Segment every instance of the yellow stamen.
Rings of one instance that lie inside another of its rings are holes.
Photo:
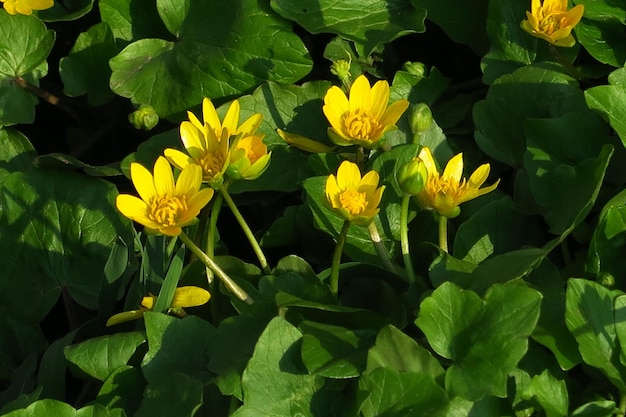
[[[178,218],[189,210],[188,209],[186,196],[175,196],[165,195],[163,196],[155,196],[150,204],[150,209],[148,215],[149,218],[157,223],[169,226],[174,226],[178,224]]]
[[[357,215],[361,213],[365,208],[367,204],[366,197],[366,193],[359,192],[353,189],[349,189],[342,192],[339,197],[342,207],[346,208],[352,215]]]
[[[381,128],[379,121],[373,117],[367,110],[358,109],[346,113],[342,118],[342,124],[346,127],[346,132],[352,137],[364,140],[371,140],[375,138],[377,139]]]
[[[211,179],[221,172],[224,165],[225,159],[224,155],[217,153],[211,153],[207,152],[206,154],[202,155],[198,163],[202,167],[205,178]]]

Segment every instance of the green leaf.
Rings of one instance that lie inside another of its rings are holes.
[[[108,23],[116,39],[130,42],[136,40],[146,38],[167,38],[171,36],[160,17],[157,10],[156,3],[151,0],[102,0],[98,2],[100,14],[102,21]]]
[[[186,249],[181,247],[176,253],[170,263],[167,273],[160,290],[156,301],[152,311],[159,313],[163,312],[167,312],[172,303],[182,271]]]
[[[30,168],[33,160],[36,156],[36,151],[28,139],[18,131],[10,128],[0,129],[0,160],[2,163],[0,166],[0,184],[13,172],[24,171]]]
[[[216,330],[206,321],[194,316],[189,316],[182,319],[178,319],[161,313],[145,312],[144,318],[149,349],[142,362],[142,369],[147,382],[152,383],[169,379],[172,374],[176,372],[184,373],[202,380],[208,378],[206,369],[208,361],[207,350]]]
[[[622,293],[618,291],[612,291],[594,282],[582,279],[569,279],[567,285],[565,318],[567,327],[578,343],[578,348],[585,363],[599,369],[616,387],[622,391],[626,390],[626,368],[620,361],[620,348],[615,323],[616,317],[615,300]]]
[[[176,373],[170,374],[166,377],[160,378],[149,384],[146,388],[143,401],[141,403],[134,417],[151,417],[159,415],[167,416],[188,417],[193,417],[202,404],[203,396],[203,383],[200,381],[187,375]]]
[[[87,340],[79,344],[70,346],[65,349],[65,358],[71,363],[75,365],[87,374],[101,381],[107,379],[111,373],[120,367],[126,365],[137,350],[146,340],[145,336],[143,332],[128,332],[102,336]]]
[[[329,378],[341,379],[359,376],[365,368],[367,353],[367,349],[371,346],[374,335],[372,331],[358,330],[351,330],[343,327],[306,321],[302,321],[297,328],[303,333],[301,353],[302,360],[308,371],[313,374]]]
[[[539,246],[545,241],[541,239],[542,235],[542,227],[531,218],[515,208],[510,198],[506,197],[495,201],[485,206],[473,215],[459,227],[454,242],[454,255],[459,258],[477,264],[494,255],[500,255],[518,248],[528,246]]]
[[[613,150],[612,145],[604,145],[596,158],[589,158],[574,166],[553,162],[551,155],[541,149],[529,146],[524,159],[524,164],[530,176],[530,188],[542,210],[546,221],[550,226],[550,232],[563,237],[584,220],[594,204],[603,181],[606,169]]]
[[[53,7],[45,10],[40,11],[36,14],[39,18],[47,22],[68,21],[75,20],[85,15],[91,11],[93,4],[93,0],[65,0],[61,1],[55,1]]]
[[[614,7],[613,10],[618,10],[621,15],[621,22],[613,16],[607,15],[606,12],[594,19],[589,14],[589,6],[598,5],[610,5],[609,1],[584,1],[585,5],[585,19],[583,19],[575,26],[575,32],[578,40],[585,48],[596,60],[614,67],[622,67],[626,59],[626,36],[624,33],[626,23],[623,17],[623,8]]]
[[[178,37],[180,34],[180,30],[187,15],[190,5],[190,1],[188,0],[183,1],[161,0],[157,0],[156,4],[159,15],[170,33]]]
[[[406,416],[425,417],[442,416],[448,405],[448,396],[445,390],[435,383],[429,375],[413,372],[401,372],[384,368],[376,368],[359,379],[359,394],[365,397],[360,407],[360,415],[364,417],[374,417],[378,416],[395,417]]]
[[[143,377],[141,370],[131,366],[122,366],[111,373],[107,379],[102,384],[95,400],[99,404],[103,405],[108,409],[123,409],[127,416],[134,415],[142,399],[146,383]]]
[[[604,400],[606,401],[598,401],[590,402],[579,407],[572,413],[571,417],[610,417],[615,415],[616,405],[614,401]]]
[[[413,339],[392,325],[389,325],[382,328],[377,337],[374,345],[369,350],[367,360],[367,370],[371,371],[377,368],[384,368],[400,372],[410,372],[426,374],[436,381],[444,376],[444,370],[438,361],[432,355],[429,351],[422,347]]]
[[[176,42],[162,39],[141,39],[130,44],[109,62],[113,72],[110,81],[111,89],[119,95],[130,98],[136,104],[150,105],[162,117],[172,117],[201,102],[203,97],[220,98],[239,94],[256,86],[267,80],[278,80],[285,83],[290,83],[298,80],[308,73],[311,63],[302,41],[292,33],[288,24],[263,10],[255,0],[241,0],[225,3],[202,0],[191,3],[180,29],[180,34]]]
[[[424,333],[434,351],[453,362],[446,372],[445,382],[446,392],[472,400],[477,400],[489,395],[505,397],[507,376],[517,365],[527,350],[528,338],[536,325],[541,301],[541,294],[534,290],[520,285],[494,285],[488,290],[484,301],[471,291],[463,290],[451,283],[444,283],[422,302],[416,323]]]
[[[413,7],[408,0],[395,0],[389,1],[375,0],[371,1],[363,0],[341,0],[337,1],[327,0],[270,0],[271,7],[282,16],[287,19],[295,21],[311,33],[334,33],[344,38],[355,42],[361,56],[368,56],[376,46],[388,43],[397,38],[407,34],[425,31],[424,22],[426,10]]]
[[[123,410],[119,409],[114,409],[110,410],[99,404],[89,405],[80,409],[76,413],[76,417],[127,417]]]
[[[485,29],[487,24],[486,19],[489,2],[484,0],[469,2],[460,2],[452,0],[443,1],[439,0],[411,0],[411,3],[417,8],[422,8],[427,10],[427,18],[432,21],[442,28],[448,37],[456,42],[469,45],[476,54],[480,56],[484,55],[487,51],[489,47],[489,41]]]
[[[568,394],[566,384],[564,380],[557,380],[547,369],[543,373],[532,378],[528,390],[524,396],[528,398],[533,398],[538,402],[545,412],[547,417],[564,417],[568,416]]]
[[[487,14],[486,28],[490,43],[490,51],[482,58],[481,65],[483,72],[483,82],[490,85],[500,76],[511,73],[521,67],[532,63],[535,59],[536,55],[537,39],[520,29],[520,23],[524,18],[530,4],[526,2],[521,2],[514,0],[502,0],[489,3]]]
[[[45,398],[61,399],[65,398],[66,390],[66,374],[68,361],[65,358],[64,352],[66,347],[72,344],[79,329],[77,329],[70,332],[66,335],[50,344],[44,353],[41,359],[37,381],[38,386],[42,388],[42,393]]]
[[[111,70],[108,64],[109,59],[116,55],[121,50],[116,44],[110,26],[106,23],[98,23],[79,35],[68,56],[61,59],[59,65],[60,75],[64,85],[64,93],[72,97],[87,94],[88,102],[95,106],[106,103],[114,96],[109,86],[109,81]]]
[[[34,416],[41,417],[76,417],[76,410],[70,405],[57,400],[47,399],[43,399],[35,402],[28,406],[27,408],[13,411],[5,415],[5,417],[30,417]]]
[[[82,306],[93,309],[97,308],[103,269],[115,240],[120,237],[129,242],[129,223],[123,221],[115,209],[113,201],[117,192],[112,184],[82,175],[33,169],[23,173],[17,172],[7,177],[0,194],[6,214],[2,227],[3,238],[0,242],[0,248],[6,255],[0,262],[1,277],[11,278],[6,284],[13,292],[3,291],[2,303],[24,313],[28,310],[28,315],[40,319],[48,312],[62,288],[66,288],[73,299]]]
[[[610,124],[620,138],[623,144],[626,146],[626,120],[621,116],[626,110],[626,85],[600,85],[589,89],[584,92],[586,102],[590,108],[599,112]]]
[[[242,379],[244,394],[244,405],[232,414],[233,417],[257,417],[261,415],[288,417],[296,415],[304,417],[312,417],[316,415],[333,415],[337,405],[325,397],[324,393],[320,391],[324,380],[320,377],[308,374],[302,363],[299,353],[299,346],[302,336],[298,330],[282,318],[276,317],[268,325],[261,335],[255,348],[254,353],[245,370]]]
[[[2,9],[0,14],[0,127],[20,123],[31,123],[34,119],[34,107],[38,102],[37,98],[29,93],[17,84],[15,78],[21,77],[18,82],[38,86],[38,80],[48,73],[46,59],[52,48],[55,38],[54,32],[47,29],[41,20],[34,16],[18,15],[12,16]]]
[[[474,107],[473,115],[477,128],[475,136],[477,144],[490,157],[514,167],[521,167],[526,144],[523,127],[526,119],[543,117],[548,118],[559,117],[570,111],[583,111],[587,109],[577,82],[571,77],[560,72],[560,67],[547,63],[524,66],[511,74],[498,78],[489,89],[486,99],[477,103]]]

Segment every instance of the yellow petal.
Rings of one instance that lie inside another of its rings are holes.
[[[312,153],[328,153],[333,151],[334,147],[328,146],[321,143],[298,134],[286,132],[280,129],[276,129],[280,137],[286,142],[290,145],[302,150]]]
[[[483,164],[475,170],[469,178],[468,183],[470,188],[479,188],[487,179],[490,172],[490,164]]]
[[[144,314],[147,309],[140,309],[136,310],[133,310],[120,313],[114,315],[109,318],[106,323],[107,327],[115,325],[121,323],[141,318]]]
[[[178,150],[172,148],[164,149],[164,154],[170,163],[180,170],[182,170],[190,164],[194,162],[193,161],[190,156]]]
[[[341,192],[338,186],[337,181],[335,176],[331,174],[327,178],[325,186],[325,191],[326,197],[332,208],[336,208],[340,207],[339,196]]]
[[[379,175],[377,171],[372,170],[366,173],[360,181],[358,188],[359,192],[368,192],[365,190],[371,190],[375,189],[378,185],[379,181]]]
[[[531,11],[532,15],[538,17],[539,13],[539,11],[541,8],[541,0],[531,0]]]
[[[143,297],[141,303],[140,301],[140,306],[148,310],[153,310],[155,304],[158,297],[151,294],[150,295]]]
[[[204,123],[199,120],[192,112],[188,111],[187,114],[189,121],[192,125],[193,126],[200,130],[202,130],[204,127]],[[187,122],[182,122],[185,123]]]
[[[382,119],[388,104],[390,92],[388,82],[383,80],[380,80],[375,83],[371,90],[370,96],[370,100],[371,110],[372,117],[378,120]]]
[[[187,195],[188,196],[195,194],[198,190],[202,181],[202,168],[198,165],[194,164],[190,164],[182,170],[177,180],[175,188],[175,194],[179,196]]]
[[[221,130],[221,123],[219,117],[215,108],[213,104],[209,98],[204,98],[202,105],[204,123],[209,125],[213,130]]]
[[[324,98],[323,112],[333,128],[340,130],[342,125],[341,120],[344,114],[349,111],[349,102],[344,92],[338,86],[332,86],[327,92]]]
[[[438,178],[438,169],[431,152],[428,147],[423,147],[420,151],[418,156],[423,162],[426,168],[429,175],[436,175]]]
[[[256,113],[251,116],[239,126],[234,134],[237,135],[239,134],[250,135],[254,134],[260,125],[262,121],[262,114]]]
[[[157,229],[161,226],[149,217],[148,216],[148,205],[142,200],[134,196],[125,194],[121,194],[116,197],[116,207],[124,216],[140,224],[151,229]]]
[[[356,190],[358,187],[361,180],[361,176],[360,171],[357,165],[349,161],[343,161],[340,165],[337,172],[337,182],[339,189],[343,191],[352,189]]]
[[[154,167],[154,184],[156,191],[159,196],[170,195],[175,195],[175,187],[173,175],[171,166],[165,157],[159,156],[156,161]]]
[[[385,111],[380,121],[381,125],[386,126],[395,125],[402,115],[407,109],[410,103],[406,100],[402,99],[391,104]]]
[[[210,298],[210,293],[206,290],[202,288],[194,286],[185,286],[176,288],[175,293],[170,308],[180,308],[200,306],[207,303]]]
[[[194,148],[196,152],[204,150],[208,147],[207,146],[206,141],[203,134],[201,129],[199,129],[194,125],[189,122],[185,121],[181,123],[179,130],[181,139],[184,146],[187,151],[191,153]],[[197,155],[191,155],[196,157]]]
[[[188,207],[187,211],[181,221],[184,224],[197,217],[200,212],[208,203],[214,195],[214,190],[211,188],[205,188],[200,190],[189,199],[187,203]]]
[[[239,121],[240,107],[238,100],[234,100],[229,107],[222,123],[222,129],[228,131],[227,136],[235,135]]]
[[[464,195],[460,198],[458,204],[460,204],[471,200],[486,194],[494,190],[499,184],[500,180],[498,179],[495,183],[487,187],[479,189],[471,189]]]
[[[360,109],[370,109],[370,85],[369,81],[365,75],[360,75],[354,82],[350,88],[349,101],[349,110],[354,111]]]
[[[135,188],[142,199],[147,202],[151,201],[153,197],[157,195],[156,190],[154,186],[154,180],[152,174],[142,165],[138,163],[133,162],[130,167],[130,171],[131,179]]]
[[[456,183],[460,182],[463,172],[463,164],[462,153],[459,153],[449,160],[444,170],[442,177],[444,179],[453,181]]]

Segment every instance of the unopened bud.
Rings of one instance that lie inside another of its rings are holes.
[[[412,62],[408,61],[403,65],[403,69],[407,72],[419,78],[425,77],[426,73],[426,67],[423,63],[419,62]]]
[[[397,174],[397,178],[400,188],[405,194],[416,195],[420,193],[426,184],[428,177],[428,171],[423,161],[418,157],[417,157],[401,166]]]
[[[409,122],[411,130],[414,135],[427,131],[430,127],[433,121],[432,113],[429,107],[426,103],[418,103],[412,107],[409,116]]]
[[[158,115],[151,106],[142,105],[139,109],[128,115],[128,120],[136,129],[149,130],[153,129],[159,122],[159,117]]]
[[[339,78],[342,82],[350,79],[350,66],[352,65],[348,61],[340,59],[341,60],[334,61],[330,68],[331,73]]]
[[[598,276],[596,280],[599,284],[605,287],[610,289],[614,287],[615,285],[615,278],[612,274],[605,272],[601,272]]]

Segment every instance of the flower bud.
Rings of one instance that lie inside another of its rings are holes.
[[[158,115],[151,106],[141,105],[139,109],[128,115],[128,120],[136,129],[149,130],[153,129],[159,122],[159,117]]]
[[[350,76],[350,69],[351,63],[345,60],[340,59],[333,62],[330,68],[331,73],[336,76],[341,80],[349,80]]]
[[[426,103],[418,103],[412,107],[409,116],[409,123],[411,130],[414,135],[424,132],[429,129],[433,121],[432,113],[429,107]]]
[[[403,69],[407,72],[419,78],[425,77],[426,73],[426,67],[423,63],[419,62],[412,62],[408,61],[403,65]]]
[[[422,160],[418,157],[417,157],[401,166],[397,174],[397,178],[400,188],[405,194],[416,195],[420,193],[426,184],[428,177],[428,172],[426,167]]]

